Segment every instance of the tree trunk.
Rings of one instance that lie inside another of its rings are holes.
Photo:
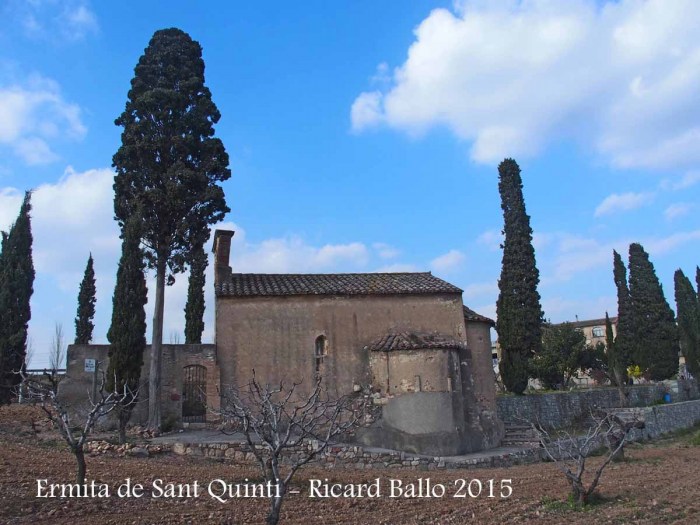
[[[82,446],[80,447],[76,447],[73,451],[74,455],[75,455],[78,467],[77,470],[77,477],[76,479],[78,484],[81,485],[85,482],[86,468],[84,453]]]
[[[628,406],[628,399],[626,390],[625,386],[624,375],[618,367],[614,367],[613,372],[614,370],[615,382],[617,383],[620,401],[620,407],[624,408]]]
[[[282,492],[279,497],[273,497],[271,500],[271,506],[270,511],[265,522],[269,525],[277,525],[280,516],[280,512],[283,500],[284,495]]]
[[[118,416],[119,422],[119,434],[118,438],[119,440],[119,444],[124,444],[126,441],[126,427],[128,422],[130,418],[131,412],[123,409],[121,409]]]
[[[162,337],[164,302],[165,276],[167,268],[165,258],[159,257],[157,266],[156,285],[156,290],[151,347],[151,357],[149,379],[149,413],[148,428],[154,431],[160,431],[161,421],[161,413],[160,409],[161,395],[161,371],[162,349]]]
[[[626,438],[624,433],[620,434],[613,432],[608,435],[608,443],[609,449],[612,454],[612,462],[619,462],[624,461],[625,457],[624,450],[624,445],[618,449],[622,440]]]

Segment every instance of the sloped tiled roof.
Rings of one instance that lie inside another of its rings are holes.
[[[381,351],[385,352],[401,350],[436,349],[460,349],[464,347],[464,344],[449,337],[439,334],[403,332],[384,335],[365,347],[366,350],[373,351]]]
[[[216,296],[278,296],[301,295],[379,295],[412,294],[461,293],[461,289],[434,276],[429,272],[421,273],[359,273],[337,274],[246,274],[234,273],[228,276],[215,286]]]
[[[583,320],[579,321],[569,322],[572,326],[576,328],[580,328],[598,326],[605,326],[606,322],[606,318],[601,318],[599,319]],[[617,324],[617,317],[610,317],[611,324]],[[558,325],[565,323],[557,323]]]
[[[471,321],[484,322],[489,324],[494,327],[496,322],[489,318],[479,314],[472,310],[466,306],[463,307],[464,316],[467,321]]]

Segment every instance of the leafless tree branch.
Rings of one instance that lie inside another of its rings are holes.
[[[591,423],[582,435],[577,435],[565,430],[558,430],[555,436],[538,422],[530,424],[539,437],[540,444],[545,454],[565,476],[571,487],[571,494],[577,504],[582,505],[588,502],[591,495],[595,492],[603,472],[611,461],[620,459],[623,454],[624,446],[627,441],[632,430],[636,428],[644,428],[644,423],[635,415],[624,417],[622,412],[601,412],[595,413],[591,410],[590,419]],[[595,471],[589,485],[585,486],[584,477],[586,460],[593,451],[603,446],[607,447],[608,451],[603,461]]]
[[[75,455],[78,466],[77,471],[77,483],[81,484],[85,483],[85,471],[84,446],[98,421],[116,409],[124,399],[131,399],[134,403],[137,395],[130,393],[125,385],[123,392],[106,392],[104,372],[95,395],[88,391],[87,397],[89,405],[82,418],[71,414],[67,406],[60,400],[59,389],[61,377],[53,367],[51,370],[44,370],[43,376],[30,376],[23,373],[22,385],[28,399],[39,404],[44,412],[58,430],[71,451]]]
[[[275,385],[263,384],[253,371],[251,382],[241,388],[233,388],[223,394],[221,413],[224,420],[234,424],[234,428],[242,432],[248,446],[255,457],[266,482],[276,487],[276,495],[271,500],[271,505],[267,520],[269,524],[277,524],[282,503],[288,487],[296,472],[326,450],[330,444],[371,419],[372,401],[371,397],[362,393],[338,397],[331,397],[323,386],[321,377],[316,378],[310,393],[304,396],[299,389],[301,383],[293,382],[287,386],[283,381]],[[295,450],[283,469],[282,458],[284,451],[291,448]]]

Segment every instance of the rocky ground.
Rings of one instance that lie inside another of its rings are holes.
[[[651,444],[630,446],[625,462],[612,465],[605,471],[600,488],[601,500],[583,509],[578,509],[566,503],[567,489],[563,476],[553,464],[546,463],[495,469],[419,471],[366,470],[334,471],[309,467],[299,473],[295,486],[301,494],[289,496],[283,506],[281,524],[317,524],[510,523],[575,524],[582,523],[678,523],[697,524],[700,519],[700,430],[690,433]],[[47,479],[49,483],[72,483],[75,475],[75,460],[38,410],[27,407],[0,407],[0,523],[105,524],[264,523],[267,499],[233,499],[223,504],[208,495],[207,486],[211,480],[220,479],[233,483],[260,480],[255,470],[221,460],[178,456],[149,447],[136,435],[131,448],[99,450],[104,444],[94,445],[95,450],[87,456],[88,480],[107,484],[111,493],[110,498],[37,498],[37,479]],[[380,498],[313,499],[308,497],[310,479],[327,479],[332,483],[355,484],[370,483],[378,476],[383,494]],[[391,478],[401,480],[403,488],[430,479],[432,486],[442,485],[447,489],[443,498],[388,498]],[[199,481],[200,497],[152,497],[157,491],[151,491],[156,479],[181,484]],[[479,497],[454,498],[462,479],[483,481],[484,489]],[[118,498],[116,490],[127,478],[146,487],[143,498]],[[488,498],[488,482],[495,479],[497,488],[503,478],[512,480],[512,494],[508,499]],[[593,457],[589,462],[593,468],[601,459]]]

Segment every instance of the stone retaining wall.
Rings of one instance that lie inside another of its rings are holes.
[[[425,470],[503,467],[539,461],[539,449],[504,449],[496,453],[481,453],[456,457],[437,457],[417,455],[397,451],[366,449],[360,446],[344,445],[335,445],[320,453],[312,464],[330,469],[396,469]],[[228,459],[241,463],[257,464],[257,460],[246,443],[174,443],[170,449],[176,454]],[[315,444],[311,442],[289,450],[282,459],[284,464],[298,458],[307,446],[310,451]]]
[[[620,406],[619,391],[614,388],[599,388],[552,393],[538,393],[519,396],[510,395],[497,397],[498,416],[507,425],[521,425],[528,422],[539,422],[547,427],[556,429],[573,425],[585,419],[591,408],[609,409]],[[666,393],[670,393],[673,402],[698,398],[697,382],[674,381],[664,383],[645,385],[635,385],[626,388],[629,393],[629,406],[634,407],[648,406],[661,401]]]
[[[668,433],[693,427],[694,426],[700,424],[700,400],[696,400],[678,403],[633,409],[624,409],[623,412],[631,412],[639,419],[644,421],[645,425],[645,429],[636,429],[632,431],[631,438],[636,441],[647,439],[654,439]]]
[[[449,469],[491,468],[538,462],[546,457],[541,448],[502,449],[454,457],[437,457],[418,455],[403,452],[369,448],[351,445],[334,445],[319,454],[312,464],[329,469],[402,469],[427,471]],[[631,413],[646,424],[644,429],[631,431],[630,441],[639,441],[657,438],[665,434],[700,424],[700,400],[691,401],[648,407],[621,409],[621,411]],[[189,443],[179,442],[171,445],[170,449],[174,454],[206,457],[214,459],[229,460],[244,464],[256,465],[257,461],[249,446],[244,443]],[[282,463],[289,463],[319,444],[312,441],[289,449],[282,459]]]

